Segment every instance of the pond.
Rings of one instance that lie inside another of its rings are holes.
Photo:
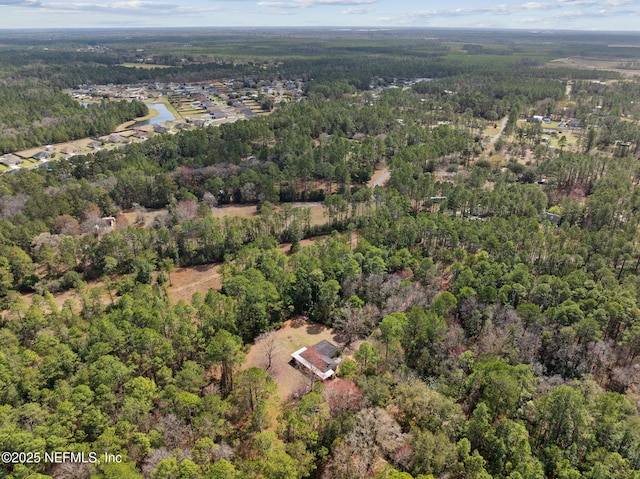
[[[159,104],[149,104],[147,105],[149,109],[153,109],[158,111],[159,115],[153,118],[135,123],[132,128],[135,128],[149,125],[153,125],[175,120],[175,116],[171,113],[165,104],[161,103]]]

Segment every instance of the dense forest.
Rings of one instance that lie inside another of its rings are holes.
[[[9,153],[31,147],[63,142],[73,139],[105,135],[114,131],[118,125],[141,116],[145,116],[148,112],[146,105],[138,101],[124,102],[105,102],[85,107],[62,92],[40,87],[35,84],[22,84],[18,86],[0,86],[0,127],[2,131],[0,138],[0,153]]]
[[[271,114],[218,126],[155,136],[146,141],[0,176],[0,451],[27,454],[0,466],[0,478],[293,479],[375,478],[640,479],[640,167],[640,88],[636,79],[616,73],[558,67],[545,61],[583,51],[606,52],[607,36],[566,37],[537,53],[526,33],[510,43],[500,34],[450,32],[450,37],[417,45],[401,33],[394,39],[323,37],[314,51],[308,38],[213,36],[219,50],[202,57],[212,38],[195,35],[191,63],[164,69],[131,69],[116,64],[136,60],[136,48],[104,33],[93,38],[91,45],[111,45],[100,52],[78,52],[78,35],[60,36],[58,50],[40,50],[37,38],[3,40],[0,98],[5,145],[48,143],[50,138],[90,136],[146,112],[144,103],[106,103],[84,109],[60,89],[86,83],[195,80],[243,76],[254,81],[305,76],[309,85],[303,100],[279,105]],[[279,397],[270,339],[294,321],[335,332],[343,357],[335,380],[306,382],[289,397]],[[178,269],[217,264],[221,285],[174,303],[169,297]],[[148,54],[164,55],[166,65],[186,56],[169,35],[143,44]],[[118,461],[44,461],[44,452],[108,453]],[[258,205],[259,214],[252,217],[214,214],[230,206]],[[322,203],[322,222],[296,201]],[[258,347],[266,366],[247,365]],[[398,88],[396,79],[429,79]],[[55,295],[70,291],[78,298],[59,302]],[[371,181],[381,172],[389,176],[381,185]]]

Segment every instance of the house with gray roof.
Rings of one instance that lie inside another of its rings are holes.
[[[11,154],[8,154],[0,156],[0,164],[2,164],[8,167],[13,168],[23,163],[23,159],[15,155]]]
[[[40,151],[31,157],[39,161],[43,161],[52,158],[52,154],[50,152],[44,151]]]
[[[541,221],[549,221],[556,226],[560,224],[563,218],[559,215],[547,212],[544,212],[541,217]]]
[[[321,380],[325,380],[333,377],[336,373],[337,368],[342,360],[338,357],[339,349],[327,340],[323,340],[310,348],[304,347],[296,351],[291,355],[296,364],[304,370],[309,371]]]

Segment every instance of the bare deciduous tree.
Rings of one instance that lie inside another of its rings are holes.
[[[156,470],[158,465],[162,460],[167,459],[174,455],[166,447],[162,447],[151,451],[147,455],[142,466],[142,473],[145,478],[150,478],[153,472]]]
[[[206,191],[203,196],[203,200],[208,206],[212,207],[216,207],[218,204],[218,200],[216,196],[212,193],[208,191]]]
[[[334,327],[344,338],[344,343],[348,345],[355,340],[369,336],[375,325],[375,321],[379,313],[376,307],[368,304],[361,308],[349,305],[339,309],[338,316],[334,322]]]
[[[349,379],[336,379],[326,384],[323,394],[329,405],[330,414],[334,417],[337,417],[345,411],[357,411],[363,406],[363,395],[361,391],[353,381]]]
[[[385,304],[382,308],[382,315],[385,316],[394,312],[405,312],[415,306],[419,306],[425,308],[429,306],[435,295],[434,288],[426,288],[422,285],[418,283],[414,283],[409,286],[405,286],[396,291],[387,299]]]
[[[88,464],[65,462],[66,463],[57,464],[54,468],[52,472],[52,477],[55,479],[87,479],[91,476],[91,472]]]
[[[19,195],[11,196],[5,195],[0,198],[0,214],[3,218],[7,219],[11,218],[17,214],[21,213],[25,210],[27,202],[29,196],[25,194],[17,194]]]
[[[177,219],[178,225],[186,221],[189,221],[195,218],[197,213],[198,203],[192,200],[185,200],[179,202],[176,207],[175,212]]]
[[[379,458],[390,460],[394,453],[406,443],[400,427],[386,411],[380,408],[369,408],[356,413],[354,429],[346,435],[342,444],[334,450],[333,458],[329,463],[323,478],[356,477],[370,477],[374,466]]]
[[[160,421],[165,444],[169,448],[173,449],[189,445],[193,440],[193,430],[189,426],[185,424],[183,420],[171,413],[163,417]]]
[[[218,448],[214,452],[214,456],[215,460],[225,459],[226,460],[232,460],[235,455],[233,448],[227,443],[225,441],[221,441]]]
[[[276,336],[274,332],[271,332],[260,335],[255,341],[260,344],[261,349],[263,353],[266,364],[265,369],[268,371],[270,371],[273,364],[273,360],[277,349]]]

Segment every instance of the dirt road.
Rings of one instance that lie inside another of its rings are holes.
[[[504,117],[500,122],[500,126],[499,130],[496,134],[492,136],[488,143],[487,148],[488,148],[494,145],[500,137],[506,126],[508,119],[508,117]]]
[[[371,179],[368,183],[368,188],[373,188],[376,186],[383,186],[389,179],[391,174],[386,166],[379,169],[375,170],[374,174],[373,174]]]

